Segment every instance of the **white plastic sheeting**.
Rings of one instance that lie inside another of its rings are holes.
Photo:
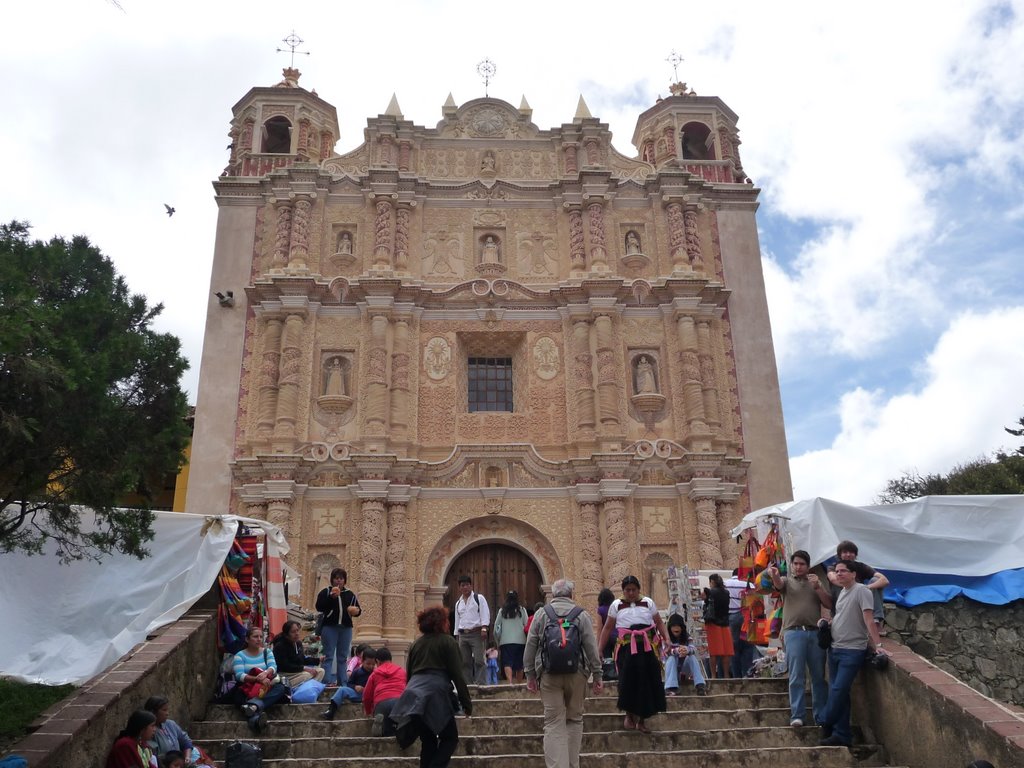
[[[914,573],[982,576],[1024,567],[1024,495],[992,495],[988,496],[930,496],[899,504],[856,507],[821,498],[784,503],[750,512],[732,532],[734,536],[773,517],[781,520],[787,545],[808,551],[813,566],[835,556],[836,545],[845,538],[854,541],[872,566],[884,572],[891,570]]]
[[[177,619],[211,588],[220,571],[240,523],[263,530],[273,540],[282,556],[289,548],[279,528],[260,520],[227,515],[214,516],[156,511],[153,523],[154,539],[146,545],[151,554],[144,560],[120,554],[104,555],[102,562],[78,561],[63,566],[50,549],[34,557],[15,552],[0,556],[0,614],[5,628],[0,634],[0,675],[28,683],[80,684],[105,669],[156,629]],[[88,514],[83,519],[83,528],[88,525]]]

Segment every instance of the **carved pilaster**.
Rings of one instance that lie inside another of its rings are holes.
[[[310,217],[312,204],[309,198],[303,196],[295,200],[291,233],[288,266],[289,271],[302,271],[306,269],[306,262],[308,255],[308,237]]]
[[[407,520],[407,505],[403,503],[392,503],[388,505],[387,520],[387,543],[385,555],[384,596],[383,602],[384,636],[404,637],[406,633],[405,628],[409,623],[408,598],[409,586],[406,582]]]
[[[320,133],[320,150],[319,155],[321,161],[330,157],[333,149],[334,141],[333,134],[329,131],[325,130]]]
[[[282,321],[276,317],[268,317],[265,321],[263,337],[263,355],[260,369],[259,406],[257,427],[259,435],[266,437],[271,436],[276,422],[281,352]]]
[[[246,516],[251,518],[264,520],[268,520],[268,504],[264,501],[252,502],[246,504]]]
[[[295,425],[297,414],[301,351],[304,318],[297,314],[289,314],[285,322],[282,341],[280,371],[278,385],[278,394],[277,411],[274,434],[275,437],[293,438],[295,434]]]
[[[723,567],[715,499],[706,497],[700,497],[694,500],[696,511],[697,524],[698,546],[700,558],[700,569],[719,569]]]
[[[297,155],[300,160],[308,161],[310,157],[311,123],[308,118],[299,119],[299,126],[297,148]]]
[[[375,237],[374,242],[373,265],[374,269],[390,269],[391,263],[393,230],[392,221],[392,215],[393,207],[391,201],[386,199],[378,199],[375,206],[376,213],[375,222]]]
[[[384,574],[383,562],[385,550],[385,509],[384,500],[379,498],[370,498],[362,500],[361,511],[362,522],[360,544],[361,548],[360,577],[361,585],[359,595],[362,612],[358,625],[360,636],[381,637],[383,625],[383,608]]]
[[[699,320],[696,325],[697,331],[699,365],[704,409],[707,423],[711,431],[716,434],[720,433],[721,421],[718,400],[717,382],[711,342],[711,328],[709,320]]]
[[[682,384],[684,405],[688,424],[691,433],[702,434],[708,431],[704,406],[695,322],[692,316],[682,314],[677,320],[677,326],[682,374]]]
[[[607,270],[607,256],[604,221],[604,205],[600,202],[592,202],[588,206],[590,245],[590,260],[591,268],[596,271]]]
[[[410,362],[409,325],[405,319],[399,319],[394,322],[393,349],[391,360],[391,436],[397,440],[404,440],[408,433],[409,388]]]
[[[279,527],[287,538],[290,533],[290,525],[292,510],[292,500],[289,498],[280,498],[276,499],[269,499],[266,506],[267,510],[266,516],[266,520],[273,525]]]
[[[587,264],[585,248],[582,212],[579,208],[572,207],[569,212],[570,253],[571,265],[572,270],[582,271],[586,270]]]
[[[578,160],[577,153],[579,144],[575,142],[567,142],[563,144],[563,150],[565,173],[568,175],[574,175],[578,173]]]
[[[600,165],[600,144],[598,140],[594,138],[589,138],[584,141],[584,146],[587,166],[594,167]]]
[[[409,233],[409,229],[411,216],[409,207],[406,205],[400,205],[396,211],[395,252],[394,266],[396,270],[404,272],[408,270]]]
[[[674,272],[684,270],[688,268],[685,244],[685,229],[683,207],[681,203],[673,202],[666,207],[669,237],[670,255]]]
[[[399,142],[399,159],[398,163],[400,171],[405,172],[410,170],[411,152],[412,147],[411,142],[402,140],[404,141]]]
[[[699,271],[704,271],[704,266],[698,229],[698,218],[696,208],[688,206],[685,210],[684,217],[685,248],[688,259],[694,270]]]
[[[387,351],[386,347],[388,320],[386,316],[378,314],[372,317],[370,331],[367,378],[367,400],[364,412],[365,431],[367,435],[380,436],[385,434],[388,416],[388,389],[386,376],[387,362]]]
[[[590,321],[580,319],[573,322],[572,346],[577,426],[580,431],[593,431],[596,422],[592,359],[590,348]]]
[[[253,141],[255,121],[251,118],[247,118],[243,124],[240,140],[237,150],[237,156],[239,160],[244,156],[252,153],[253,149]]]
[[[624,499],[619,498],[610,498],[603,501],[605,524],[605,537],[608,560],[606,566],[606,583],[616,586],[630,573],[628,531],[626,521],[626,512]]]
[[[678,157],[678,151],[676,145],[675,134],[675,130],[673,126],[669,125],[664,128],[663,135],[666,141],[669,157],[674,158]]]
[[[271,272],[282,272],[288,262],[289,258],[292,223],[292,201],[275,201],[277,216],[274,251],[271,266]]]
[[[623,387],[619,374],[619,369],[614,348],[612,320],[608,315],[599,315],[595,320],[596,346],[598,369],[597,379],[598,383],[598,396],[600,420],[603,430],[619,426],[619,400]]]
[[[389,136],[381,136],[379,140],[379,160],[381,165],[385,166],[389,166],[393,164],[394,148],[394,140]]]
[[[724,569],[730,569],[738,564],[736,557],[737,556],[736,545],[731,533],[732,528],[740,521],[734,520],[735,512],[735,505],[729,501],[720,501],[716,503],[717,509],[718,531]]]
[[[604,585],[600,540],[599,512],[597,503],[582,501],[579,505],[580,517],[581,551],[582,558],[581,567],[581,582],[578,600],[583,605],[595,605],[598,594]]]

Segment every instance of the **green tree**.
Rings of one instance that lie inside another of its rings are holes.
[[[1024,437],[1024,417],[1021,417],[1017,423],[1021,428],[1020,429],[1012,428],[1003,428],[1006,432],[1017,437]],[[1016,454],[1024,456],[1024,445],[1023,445],[1016,449]]]
[[[901,477],[889,481],[877,500],[881,503],[896,503],[928,495],[962,495],[1017,494],[1024,493],[1024,455],[1016,455],[999,452],[992,458],[979,458],[956,466],[946,475],[932,474],[922,475],[916,472],[905,472]]]
[[[62,561],[91,558],[116,551],[143,558],[152,533],[152,513],[144,508],[118,509],[115,502],[129,493],[149,499],[148,481],[179,470],[188,438],[187,401],[179,380],[188,366],[176,336],[154,332],[149,326],[163,306],[148,307],[144,296],[132,295],[108,259],[84,237],[30,242],[27,223],[0,224],[0,552],[19,550],[37,554],[52,540]],[[83,515],[96,517],[83,526]]]

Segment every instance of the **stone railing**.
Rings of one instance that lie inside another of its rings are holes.
[[[106,670],[84,684],[67,698],[46,710],[33,725],[33,733],[11,747],[10,752],[26,758],[31,768],[66,768],[70,766],[102,766],[116,736],[124,727],[131,712],[142,707],[148,697],[159,694],[170,698],[173,719],[187,730],[193,720],[202,717],[213,693],[220,659],[216,649],[216,609],[194,608],[176,622],[159,629]]]

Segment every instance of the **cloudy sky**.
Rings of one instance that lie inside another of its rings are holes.
[[[1002,430],[1024,412],[1024,1],[941,0],[900,2],[558,3],[401,2],[389,4],[251,0],[247,3],[137,0],[61,0],[38,0],[5,8],[0,64],[9,81],[1,125],[9,181],[0,187],[0,218],[28,219],[37,238],[84,233],[114,261],[133,289],[164,305],[159,327],[179,335],[193,367],[185,382],[194,403],[217,212],[210,184],[226,164],[230,108],[252,85],[274,85],[289,57],[274,51],[293,28],[305,40],[301,83],[337,107],[341,124],[340,153],[359,146],[367,117],[383,112],[395,91],[406,119],[434,126],[450,90],[458,104],[483,95],[475,64],[487,56],[498,66],[489,94],[517,105],[524,94],[541,129],[571,121],[581,92],[593,113],[611,126],[616,147],[628,155],[636,116],[667,91],[673,72],[664,59],[675,49],[685,58],[678,74],[701,95],[720,95],[740,116],[743,164],[762,191],[759,220],[796,497],[824,496],[850,503],[871,502],[888,480],[906,470],[933,472],[1017,443]],[[171,220],[163,213],[165,201],[178,209]]]

